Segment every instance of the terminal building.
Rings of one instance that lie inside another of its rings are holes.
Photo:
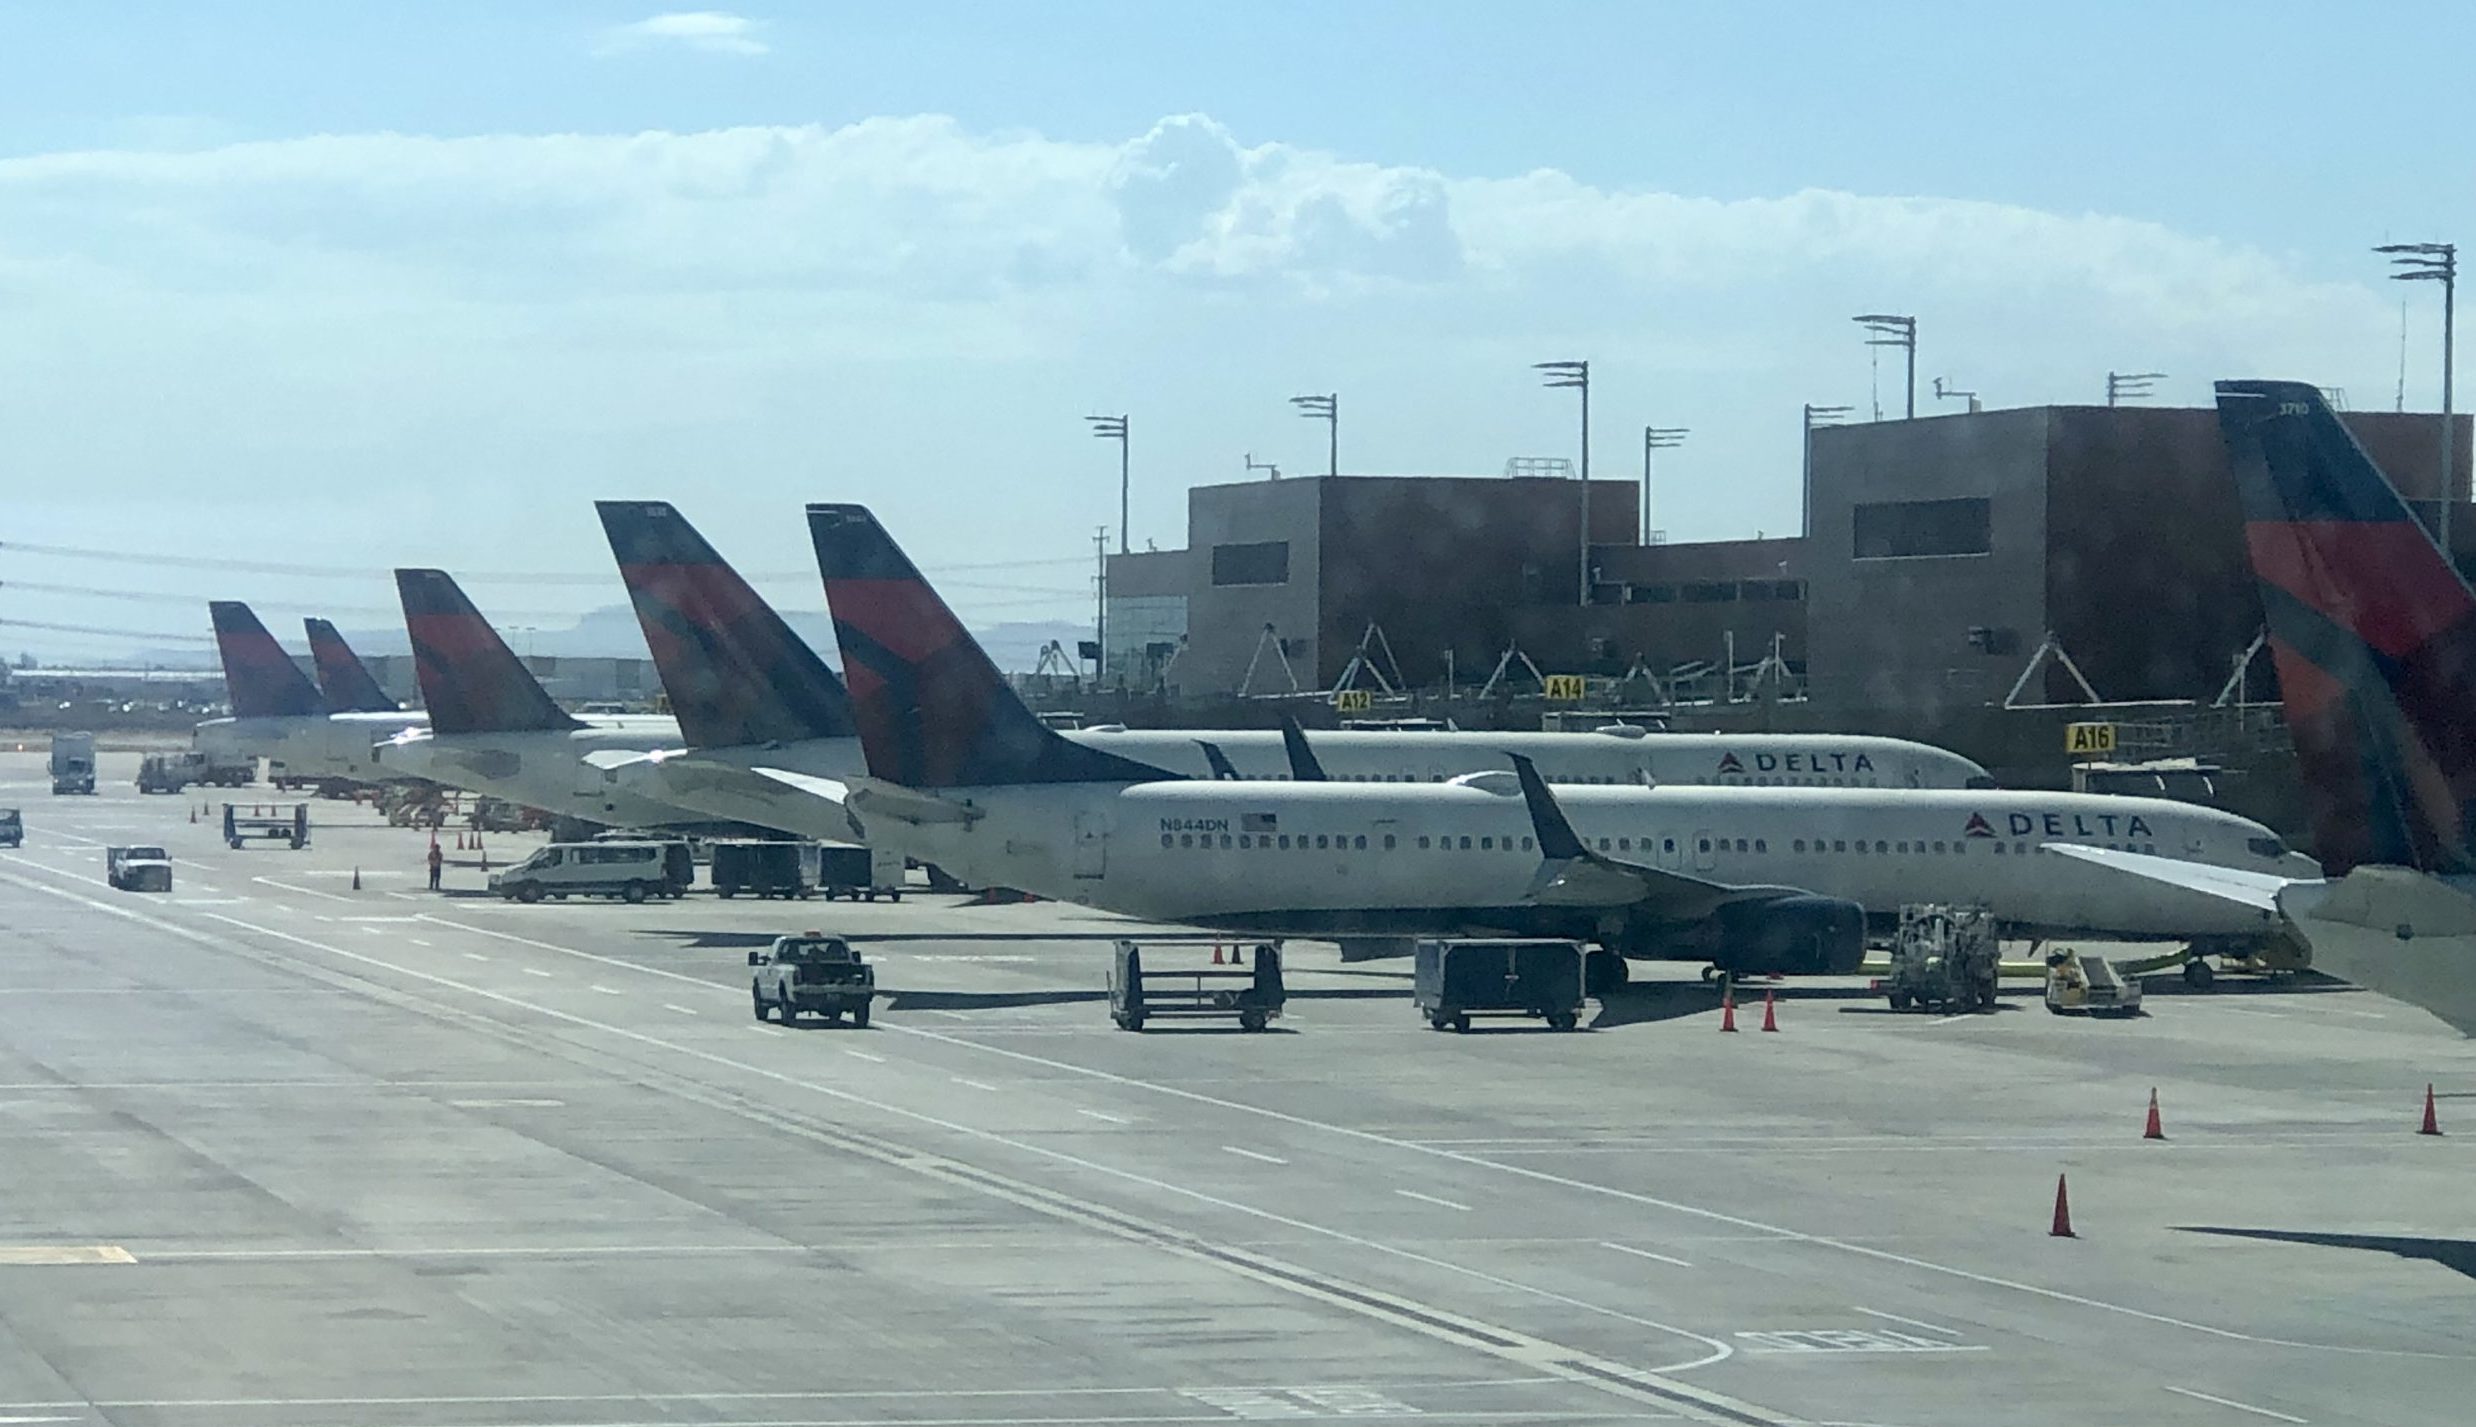
[[[1744,696],[1764,688],[1802,690],[1815,717],[1888,732],[1927,731],[1958,709],[2000,703],[2214,701],[2262,626],[2214,409],[2047,406],[1819,428],[1812,433],[1807,536],[1649,545],[1638,538],[1638,489],[1629,481],[1589,482],[1586,556],[1581,482],[1523,477],[1323,477],[1202,486],[1189,491],[1188,546],[1107,560],[1104,684],[1201,700],[1371,685],[1358,658],[1402,688],[1474,690],[1515,650],[1519,673],[1647,675],[1646,699]],[[2357,412],[2345,418],[2407,497],[2430,512],[2443,496],[2436,415]],[[2448,495],[2457,555],[2476,553],[2476,513],[2468,512],[2471,430],[2458,417]],[[2249,664],[2250,697],[2275,697],[2267,658]]]

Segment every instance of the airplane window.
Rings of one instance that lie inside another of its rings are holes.
[[[1663,850],[1668,853],[1673,854],[1676,850],[1676,841],[1672,838],[1667,838],[1663,840]]]
[[[1482,836],[1479,841],[1480,848],[1483,850],[1492,850],[1494,845],[1494,839],[1490,836]]]
[[[1320,850],[1328,849],[1328,835],[1316,835],[1315,840],[1315,847]]]
[[[1192,846],[1193,839],[1191,835],[1185,834],[1181,834],[1179,838],[1179,844],[1181,848],[1187,848]]]
[[[1933,845],[1933,851],[1938,854],[1945,852],[1945,842],[1938,840]]]
[[[1169,848],[1173,846],[1174,842],[1173,835],[1168,833],[1163,833],[1161,836],[1161,845],[1165,848]]]
[[[1242,851],[1251,848],[1253,844],[1251,836],[1246,834],[1240,834],[1237,840],[1237,845]]]
[[[2155,844],[2145,844],[2142,850],[2146,853],[2155,855],[2157,852],[2157,848]]]
[[[1707,838],[1698,839],[1697,851],[1707,853],[1711,851],[1711,841]]]
[[[1889,852],[1886,842],[1881,840],[1876,840],[1874,851],[1879,855]]]
[[[2025,842],[2015,842],[2014,848],[2015,855],[2028,855],[2031,846]],[[2037,849],[2042,852],[2044,848],[2042,843]]]
[[[1805,851],[1805,841],[1802,839],[1795,839],[1792,844],[1792,852],[1801,853]]]
[[[1757,854],[1767,853],[1767,844],[1765,840],[1759,838],[1754,840],[1753,848]]]
[[[1909,845],[1907,841],[1903,840],[1896,845],[1896,851],[1901,854],[1906,854],[1909,850]]]
[[[2259,856],[2276,859],[2283,856],[2285,852],[2283,842],[2275,837],[2253,837],[2247,839],[2247,849]]]
[[[1280,849],[1285,850],[1289,849],[1291,842],[1289,835],[1279,835],[1278,840],[1278,845]]]
[[[1992,846],[1993,852],[1997,855],[2003,855],[2006,851],[2006,845],[1999,841],[1995,841]]]
[[[1353,840],[1353,850],[1365,850],[1367,846],[1367,838],[1363,835],[1356,835]]]
[[[1233,845],[1233,840],[1231,835],[1225,833],[1220,835],[1219,839],[1220,847],[1224,850],[1230,849]]]
[[[1459,838],[1459,850],[1470,850],[1472,846],[1472,841],[1469,836],[1464,835]]]
[[[1749,851],[1748,839],[1738,838],[1736,841],[1736,849],[1740,854]]]
[[[1520,839],[1520,846],[1522,850],[1528,851],[1533,849],[1533,842],[1532,837],[1525,836]]]
[[[1629,851],[1631,848],[1631,842],[1629,838],[1621,837],[1617,839],[1617,850],[1622,851]]]
[[[1421,850],[1427,850],[1430,846],[1430,837],[1423,835],[1417,839],[1417,847]]]
[[[1867,844],[1862,840],[1858,840],[1855,845],[1855,852],[1861,855],[1867,852]]]
[[[1384,834],[1382,842],[1382,846],[1384,850],[1394,850],[1396,843],[1395,835],[1390,834]]]

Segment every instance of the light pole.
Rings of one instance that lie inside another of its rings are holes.
[[[1812,495],[1812,432],[1819,425],[1837,424],[1852,414],[1853,408],[1846,405],[1819,405],[1808,403],[1802,407],[1803,416],[1801,482],[1801,536],[1811,537]]]
[[[2395,281],[2440,281],[2444,294],[2440,501],[2437,538],[2446,559],[2456,568],[2449,534],[2454,477],[2453,384],[2454,357],[2455,243],[2407,243],[2379,245],[2373,251],[2390,256],[2396,270],[2391,275]]]
[[[2151,395],[2154,383],[2165,378],[2166,374],[2161,372],[2118,373],[2110,370],[2107,375],[2107,406],[2114,407],[2126,400],[2141,400]]]
[[[1905,415],[1908,420],[1915,418],[1916,374],[1916,320],[1915,316],[1884,314],[1864,314],[1851,319],[1863,326],[1870,335],[1865,344],[1871,347],[1896,347],[1904,349],[1906,360],[1905,389]]]
[[[1128,533],[1129,479],[1129,417],[1124,414],[1113,416],[1087,416],[1092,434],[1097,439],[1114,440],[1120,444],[1121,516],[1118,532],[1121,540],[1121,554],[1129,553]]]
[[[1679,448],[1691,431],[1687,428],[1659,428],[1645,425],[1644,436],[1641,511],[1641,544],[1648,546],[1652,540],[1653,450]]]
[[[1552,388],[1570,388],[1578,390],[1580,401],[1580,462],[1578,603],[1586,607],[1590,602],[1590,579],[1589,560],[1590,540],[1588,487],[1590,463],[1589,422],[1589,364],[1587,359],[1533,363],[1533,369],[1542,373],[1543,385]]]
[[[1337,393],[1330,394],[1297,396],[1289,399],[1300,417],[1324,420],[1328,425],[1328,476],[1337,477]]]

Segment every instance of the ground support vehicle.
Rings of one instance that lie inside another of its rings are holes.
[[[252,839],[288,842],[291,849],[298,850],[308,846],[310,834],[307,803],[294,804],[288,810],[281,805],[268,804],[238,805],[228,803],[223,805],[222,832],[229,849],[240,850],[245,842]]]
[[[906,864],[901,855],[861,846],[835,845],[820,847],[820,884],[827,900],[841,899],[874,901],[882,897],[890,901],[901,901]]]
[[[793,1025],[802,1012],[815,1012],[836,1023],[848,1013],[854,1026],[868,1026],[875,989],[873,969],[846,940],[813,931],[777,938],[768,949],[748,953],[754,1016],[763,1022],[771,1012],[783,1025]]]
[[[1585,950],[1577,941],[1544,939],[1492,940],[1421,940],[1414,951],[1413,1005],[1435,1030],[1468,1031],[1472,1015],[1528,1016],[1541,1019],[1558,1032],[1577,1028],[1584,1005]]]
[[[1193,966],[1147,970],[1142,949],[1135,941],[1121,939],[1115,942],[1108,986],[1112,1019],[1120,1029],[1140,1033],[1148,1020],[1159,1017],[1235,1017],[1244,1031],[1259,1032],[1282,1014],[1286,998],[1279,947],[1269,943],[1253,946],[1254,965]]]
[[[96,789],[94,742],[92,733],[76,732],[53,734],[48,761],[48,769],[53,795],[92,795]]]
[[[807,899],[818,890],[821,882],[821,846],[813,841],[731,840],[711,843],[709,878],[716,895],[727,899],[744,892],[762,898]]]
[[[528,903],[574,896],[603,896],[639,904],[651,898],[678,898],[692,881],[694,870],[686,844],[675,840],[597,840],[585,842],[555,842],[544,846],[523,861],[490,876],[487,889],[505,898]]]
[[[1905,1010],[1912,1006],[1952,1014],[1995,1009],[2000,968],[2000,938],[1993,918],[1984,908],[1921,904],[1902,907],[1888,974],[1872,984],[1885,993],[1892,1010]]]
[[[0,807],[0,847],[16,848],[22,845],[24,834],[22,816],[19,810],[13,807]]]
[[[2083,954],[2070,947],[2060,947],[2048,954],[2045,1002],[2050,1013],[2131,1016],[2141,1013],[2142,987],[2139,978],[2123,974],[2101,957]]]
[[[172,888],[172,864],[165,850],[158,846],[124,846],[106,848],[107,884],[118,890],[148,892],[169,892]]]

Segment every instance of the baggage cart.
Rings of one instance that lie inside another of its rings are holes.
[[[1223,965],[1147,969],[1142,948],[1132,940],[1115,941],[1108,988],[1112,1020],[1124,1031],[1141,1032],[1149,1020],[1162,1017],[1235,1017],[1244,1031],[1260,1032],[1283,1013],[1286,998],[1279,947],[1268,943],[1253,947],[1253,966]]]
[[[1571,940],[1520,939],[1516,940],[1423,940],[1415,948],[1413,1003],[1434,1030],[1468,1031],[1473,1015],[1535,1016],[1557,1032],[1576,1030],[1584,1007],[1585,948]]]
[[[231,850],[240,850],[245,841],[256,839],[287,842],[293,850],[307,847],[310,837],[307,803],[295,804],[287,810],[281,805],[238,805],[227,803],[223,805],[222,829],[224,839]]]

